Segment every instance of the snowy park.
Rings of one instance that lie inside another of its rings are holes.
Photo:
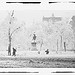
[[[28,11],[20,10],[12,10],[10,11],[6,10],[2,10],[4,11],[0,11],[0,45],[0,68],[20,68],[24,67],[39,68],[74,68],[75,66],[75,13],[74,9],[73,11],[68,10],[66,11],[58,11],[40,10],[26,10]]]

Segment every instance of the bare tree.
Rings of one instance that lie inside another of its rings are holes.
[[[11,56],[11,46],[12,40],[12,36],[17,30],[21,28],[21,26],[17,28],[15,28],[11,33],[11,29],[10,26],[9,27],[8,30],[9,43],[8,46],[8,55]],[[13,10],[11,15],[9,16],[11,16],[9,20],[10,20],[9,23],[9,25],[13,24],[12,23],[14,19],[13,14],[14,16],[14,10]]]

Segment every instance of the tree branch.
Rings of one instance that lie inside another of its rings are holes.
[[[22,27],[19,27],[17,28],[12,32],[10,36],[12,36],[13,33],[17,30],[21,28]]]

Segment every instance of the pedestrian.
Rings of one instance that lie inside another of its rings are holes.
[[[16,56],[16,50],[17,49],[13,48],[13,56]]]
[[[48,49],[45,51],[47,55],[48,53],[49,55],[49,49]]]

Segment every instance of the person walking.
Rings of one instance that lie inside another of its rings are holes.
[[[45,51],[47,55],[48,53],[49,55],[49,49],[48,49]]]
[[[13,48],[13,56],[16,56],[16,50],[17,49]]]

